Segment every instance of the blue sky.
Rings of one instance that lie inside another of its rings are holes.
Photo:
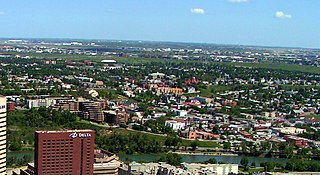
[[[135,40],[198,42],[225,44],[304,47],[320,48],[320,10],[320,0],[12,0],[4,1],[0,2],[0,37],[60,38],[106,39]]]

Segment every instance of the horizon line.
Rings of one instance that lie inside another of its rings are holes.
[[[18,39],[25,40],[29,40],[33,39],[36,40],[89,40],[87,41],[91,40],[98,41],[98,40],[105,41],[121,41],[140,42],[151,42],[158,43],[156,42],[163,43],[174,43],[193,44],[201,44],[214,45],[231,46],[250,47],[273,48],[294,49],[305,49],[320,50],[320,48],[313,47],[293,46],[281,46],[275,45],[277,46],[271,45],[261,45],[247,44],[243,44],[223,43],[216,43],[202,42],[182,41],[178,41],[158,40],[147,40],[127,39],[108,39],[88,38],[75,38],[67,37],[63,38],[55,37],[0,37],[0,40],[4,40],[15,39],[20,40]]]

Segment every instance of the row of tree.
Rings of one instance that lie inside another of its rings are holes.
[[[320,162],[312,161],[306,161],[303,159],[295,159],[293,158],[288,161],[288,162],[284,164],[276,162],[270,162],[272,161],[260,163],[262,164],[259,165],[264,168],[264,171],[277,171],[282,170],[295,171],[304,172],[302,171],[319,172],[320,170]],[[247,157],[243,157],[240,162],[245,171],[249,169],[249,160]],[[251,166],[256,166],[254,162],[252,162]]]
[[[32,161],[32,157],[29,155],[25,155],[21,158],[19,158],[16,156],[8,157],[7,160],[7,167],[19,167],[23,166]]]
[[[72,129],[86,128],[91,129],[98,131],[98,127],[84,122],[80,122],[79,117],[75,114],[73,114],[67,111],[60,111],[52,110],[44,108],[40,108],[38,109],[33,109],[26,111],[16,111],[8,113],[8,129],[7,134],[8,146],[9,150],[13,151],[17,151],[21,150],[24,146],[33,147],[34,139],[34,131],[39,130],[56,130],[69,128]]]

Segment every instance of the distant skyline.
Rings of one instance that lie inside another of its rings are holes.
[[[292,47],[320,48],[320,23],[318,22],[320,15],[318,8],[320,4],[320,0],[185,0],[181,1],[165,0],[70,0],[57,0],[53,1],[45,0],[12,0],[0,2],[0,21],[1,25],[0,38],[67,38],[90,39],[126,40],[164,41],[244,45]]]

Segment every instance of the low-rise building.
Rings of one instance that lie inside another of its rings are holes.
[[[310,142],[308,139],[300,137],[294,136],[285,136],[284,138],[287,142],[291,143],[296,146],[301,147],[308,147]]]
[[[168,120],[166,121],[165,122],[165,126],[172,128],[174,131],[181,130],[181,129],[185,129],[186,125],[185,121],[183,120]]]
[[[95,150],[94,153],[94,175],[118,175],[118,168],[120,167],[121,163],[118,156],[116,154],[103,150]]]
[[[284,127],[282,128],[272,128],[274,132],[280,135],[294,135],[301,134],[307,131],[306,130],[306,129],[299,128],[293,127]]]
[[[106,122],[112,125],[118,125],[122,123],[127,123],[129,119],[129,117],[128,113],[122,111],[116,110],[106,110],[108,111],[103,111],[105,122]]]
[[[208,164],[190,163],[182,163],[181,166],[182,169],[193,172],[198,175],[212,174],[217,175],[228,175],[229,173],[233,173],[237,174],[238,172],[238,164]]]
[[[207,132],[194,130],[195,131],[185,130],[180,132],[180,136],[185,138],[194,140],[197,139],[208,140],[219,139],[220,137],[219,135],[210,133]]]
[[[139,163],[133,162],[128,165],[129,166],[124,166],[119,168],[119,175],[210,175],[227,175],[232,172],[233,173],[237,174],[238,172],[238,164],[210,164],[188,163],[182,163],[180,167],[176,167],[163,162],[157,163]]]
[[[103,122],[104,120],[104,116],[100,105],[96,103],[92,102],[80,102],[80,111],[82,111],[84,119],[86,119],[97,122]]]
[[[27,108],[29,109],[34,108],[45,107],[47,108],[56,104],[56,99],[52,98],[45,98],[43,99],[28,99],[26,103]]]

